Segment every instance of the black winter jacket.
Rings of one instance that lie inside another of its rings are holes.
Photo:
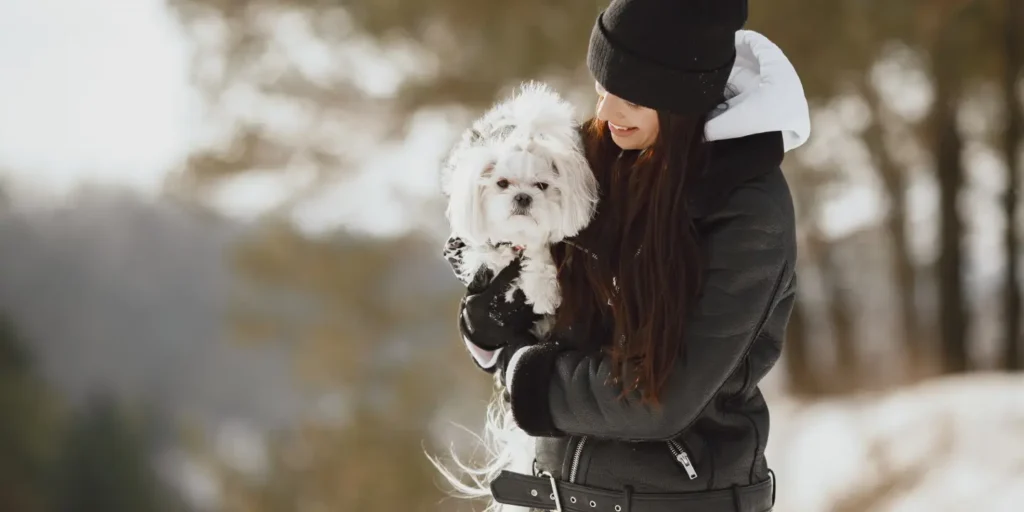
[[[795,295],[796,249],[794,207],[788,186],[780,168],[783,155],[782,134],[774,132],[712,142],[712,162],[705,179],[689,191],[690,209],[708,259],[702,291],[685,338],[686,358],[674,369],[657,408],[640,404],[635,394],[619,400],[620,388],[609,384],[610,361],[600,354],[568,348],[571,344],[544,344],[522,349],[509,367],[511,406],[519,427],[537,438],[536,469],[550,471],[556,478],[614,490],[630,484],[637,493],[691,492],[758,483],[770,478],[764,453],[769,433],[769,410],[758,385],[778,359]]]

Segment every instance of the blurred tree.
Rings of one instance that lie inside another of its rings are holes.
[[[204,50],[196,65],[196,78],[213,106],[232,123],[230,144],[212,146],[195,154],[182,181],[200,194],[224,178],[248,172],[300,170],[310,173],[307,185],[277,210],[283,213],[336,173],[354,168],[365,148],[389,137],[400,137],[416,111],[442,108],[471,115],[519,80],[542,77],[571,94],[590,89],[584,59],[592,23],[607,1],[486,3],[452,0],[424,4],[407,0],[348,4],[318,0],[178,0],[172,1]],[[963,184],[963,141],[955,123],[965,93],[972,84],[996,78],[1003,65],[992,32],[1004,19],[1001,0],[835,1],[780,0],[769,3],[752,3],[748,27],[766,33],[786,52],[800,73],[811,104],[818,107],[839,94],[856,94],[865,99],[873,116],[860,136],[869,151],[889,206],[885,223],[891,240],[891,264],[896,283],[902,346],[912,367],[938,350],[950,372],[967,368],[967,310],[964,297],[963,224],[955,205]],[[911,253],[907,221],[908,164],[897,158],[908,135],[930,152],[941,192],[941,250],[934,277],[921,272]],[[900,119],[869,78],[873,67],[895,42],[922,57],[937,96],[925,121]],[[824,286],[832,295],[828,312],[844,362],[857,360],[852,303],[841,286]],[[939,326],[921,312],[915,299],[922,282],[940,287]],[[825,279],[831,277],[835,257],[823,239],[819,256]],[[259,313],[240,323],[254,332],[276,329]],[[335,339],[342,320],[332,319],[317,327],[326,339]],[[314,351],[313,364],[335,365]],[[794,181],[807,179],[806,173],[790,174]]]
[[[1007,269],[1004,293],[1004,320],[1005,324],[1003,365],[1008,370],[1024,370],[1024,359],[1021,328],[1020,254],[1018,233],[1019,229],[1017,210],[1022,165],[1021,152],[1024,147],[1024,105],[1020,98],[1020,84],[1024,77],[1024,0],[1005,0],[1006,11],[1003,33],[1005,59],[1003,87],[1006,116],[1003,146],[1007,172],[1006,188],[1003,202],[1006,225],[1004,238],[1005,258]]]
[[[940,252],[937,270],[940,293],[940,332],[944,366],[947,372],[962,372],[968,369],[967,323],[963,281],[964,270],[962,250],[963,222],[959,210],[959,199],[963,186],[963,142],[958,123],[958,114],[963,96],[965,77],[958,58],[964,50],[962,35],[965,10],[955,9],[939,21],[931,52],[931,72],[935,85],[935,100],[931,122],[933,148],[940,193]]]
[[[959,206],[959,199],[964,186],[963,135],[960,131],[959,117],[965,95],[971,86],[986,82],[992,83],[1005,82],[1004,44],[992,34],[1005,33],[1006,8],[994,0],[946,0],[921,11],[920,31],[923,35],[923,47],[929,56],[931,77],[934,85],[935,99],[927,125],[940,191],[940,254],[935,276],[939,286],[939,332],[943,365],[946,372],[962,372],[971,369],[973,365],[969,359],[968,316],[965,295],[963,245],[964,225]],[[1019,184],[1008,179],[1006,194],[1016,194]],[[1006,293],[1006,301],[1012,302],[1017,291]],[[1009,325],[1017,314],[1004,319]],[[1012,218],[1007,218],[1008,225],[1016,224]]]
[[[171,496],[157,475],[150,454],[150,446],[143,425],[132,419],[110,397],[98,397],[73,418],[61,447],[52,495],[55,510],[62,512],[129,512],[170,510]]]
[[[274,104],[315,105],[309,126],[312,130],[334,118],[351,119],[353,124],[376,135],[399,135],[410,114],[424,108],[446,107],[473,110],[485,107],[505,88],[524,78],[545,78],[570,91],[590,89],[583,59],[595,16],[608,2],[577,0],[556,5],[539,0],[509,3],[485,3],[454,0],[425,4],[407,1],[348,4],[304,0],[266,0],[252,3],[217,0],[179,0],[173,3],[200,39],[210,25],[219,26],[220,36],[211,36],[210,57],[197,64],[197,79],[216,106],[230,103],[240,89],[250,96],[261,94]],[[811,100],[824,100],[863,76],[890,38],[902,35],[913,16],[912,5],[879,1],[812,2],[785,0],[770,5],[753,3],[749,27],[766,32],[787,52],[800,72]],[[336,154],[346,141],[307,136],[301,144],[288,145],[295,138],[270,132],[272,125],[250,116],[239,116],[238,135],[227,151],[217,148],[195,154],[186,174],[198,185],[249,170],[287,167],[297,151],[312,151],[322,139]],[[420,73],[411,66],[401,67],[407,76],[384,102],[358,78],[359,62],[346,56],[346,48],[384,57],[373,48],[393,49],[429,69]],[[328,62],[337,62],[334,74],[305,64],[314,54]],[[320,158],[299,158],[318,168],[335,164]],[[837,296],[833,316],[842,319],[845,301]],[[301,54],[290,41],[298,38],[307,45]],[[312,190],[320,183],[315,178],[309,182]],[[258,319],[246,323],[258,330]]]
[[[816,395],[821,393],[821,385],[816,371],[817,367],[811,357],[810,348],[809,319],[806,300],[797,299],[791,314],[790,321],[787,328],[785,341],[783,345],[784,358],[787,370],[785,375],[787,391],[797,395]]]
[[[861,373],[862,359],[859,351],[855,317],[857,312],[848,282],[848,274],[840,261],[839,247],[835,244],[818,242],[818,248],[823,285],[828,297],[827,316],[832,328],[835,347],[835,368],[833,373],[834,379],[830,379],[833,391],[858,389],[860,382],[865,376]]]
[[[396,402],[384,407],[363,402],[341,423],[308,420],[296,428],[277,436],[271,444],[271,462],[268,473],[251,476],[220,463],[218,473],[224,486],[222,511],[227,512],[287,512],[295,510],[411,511],[432,512],[445,509],[440,505],[445,496],[436,472],[424,455],[424,450],[438,451],[423,441],[426,425],[420,422],[426,417],[403,408],[436,407],[441,396],[423,384],[431,378],[430,370],[411,370],[397,377],[404,389],[394,395]]]
[[[251,343],[282,343],[295,350],[295,373],[312,394],[325,397],[294,427],[278,432],[269,446],[270,463],[265,474],[251,475],[211,456],[224,489],[224,511],[357,510],[438,510],[446,490],[424,453],[437,454],[443,450],[434,431],[442,409],[467,398],[481,399],[478,416],[481,420],[488,379],[475,369],[457,340],[451,315],[457,305],[459,287],[439,255],[440,245],[427,244],[420,238],[381,239],[342,234],[320,238],[305,237],[285,224],[269,221],[242,242],[233,260],[239,277],[237,298],[230,323],[233,339]]]
[[[916,265],[912,255],[907,231],[908,211],[907,197],[908,189],[908,172],[896,160],[886,143],[887,127],[901,122],[889,110],[866,74],[859,91],[871,109],[871,121],[863,133],[864,141],[870,152],[876,169],[883,184],[889,205],[886,221],[891,241],[891,263],[898,287],[901,328],[901,336],[908,359],[912,362],[922,361],[930,347],[926,345],[920,324],[920,317],[916,303],[917,277]]]
[[[50,510],[48,481],[50,469],[57,451],[59,431],[54,398],[45,384],[35,373],[31,359],[7,317],[0,316],[0,511],[39,512]]]
[[[415,2],[346,4],[294,1],[235,2],[184,0],[174,3],[199,40],[211,31],[208,59],[197,62],[197,80],[220,115],[235,124],[230,144],[196,152],[181,181],[187,190],[202,195],[223,180],[246,172],[313,170],[309,186],[268,217],[265,227],[243,242],[235,259],[241,283],[230,322],[233,337],[265,342],[282,342],[295,349],[297,373],[314,392],[343,395],[342,421],[305,420],[299,429],[283,433],[272,449],[271,478],[252,480],[228,469],[222,472],[229,485],[228,510],[293,510],[301,505],[328,510],[435,510],[443,494],[423,451],[430,448],[428,426],[436,417],[439,406],[450,401],[445,385],[483,398],[486,378],[477,387],[455,384],[474,368],[459,352],[449,321],[436,333],[431,326],[449,317],[455,306],[455,281],[448,274],[411,274],[427,260],[441,265],[439,246],[425,248],[422,240],[379,241],[368,238],[310,238],[275,220],[305,195],[387,138],[401,136],[412,112],[437,105],[482,107],[516,76],[533,77],[538,66],[556,69],[550,62],[571,38],[562,36],[568,27],[552,17],[545,28],[499,21],[530,12],[527,4],[460,2],[421,4]],[[269,120],[245,109],[230,111],[240,95],[255,103],[280,106],[296,129],[282,134],[280,118]],[[381,93],[368,75],[408,58],[411,64],[396,64],[399,90]],[[545,51],[527,59],[511,48],[541,33],[558,40]],[[437,275],[449,285],[432,290],[413,290],[410,285]],[[296,452],[312,454],[299,466],[288,463]],[[570,6],[542,6],[559,12],[584,5],[580,1]],[[578,25],[589,32],[592,15]]]
[[[403,135],[415,112],[441,106],[477,110],[493,102],[499,90],[523,79],[545,77],[553,81],[580,74],[592,24],[600,5],[593,0],[494,2],[451,0],[425,3],[414,1],[345,3],[319,0],[262,0],[254,2],[227,0],[175,0],[171,2],[201,48],[195,67],[195,81],[205,93],[214,118],[231,127],[221,140],[194,154],[174,185],[193,194],[205,194],[210,184],[249,170],[309,172],[315,176],[294,200],[315,192],[324,181],[351,167],[372,144]]]
[[[269,220],[240,243],[232,259],[239,278],[230,325],[234,329],[233,338],[255,342],[284,341],[295,344],[298,356],[296,369],[310,384],[320,386],[355,385],[373,377],[375,366],[368,364],[387,350],[400,348],[404,341],[387,339],[412,332],[451,312],[450,304],[436,301],[438,295],[447,300],[456,289],[454,281],[445,286],[447,275],[413,275],[414,270],[441,269],[440,246],[427,245],[419,235],[396,239],[378,239],[366,236],[307,237],[285,223]]]
[[[905,224],[907,183],[906,170],[896,162],[886,150],[884,124],[894,120],[887,113],[875,85],[870,80],[872,68],[895,41],[914,48],[920,39],[921,2],[854,1],[818,2],[790,0],[765,4],[752,4],[750,27],[767,33],[784,50],[799,72],[807,94],[814,105],[822,105],[832,97],[853,92],[862,97],[871,109],[871,121],[861,135],[871,155],[875,169],[879,173],[889,205],[887,223],[892,243],[892,266],[898,282],[897,289],[903,340],[913,362],[921,352],[918,313],[914,299],[916,285],[915,264],[911,257]],[[820,267],[823,288],[828,295],[828,319],[832,329],[838,362],[845,367],[835,369],[846,376],[841,386],[832,386],[833,391],[856,388],[856,383],[865,377],[855,363],[859,360],[855,321],[852,317],[853,299],[841,282],[842,269],[836,262],[838,254],[816,229],[812,231],[801,250],[811,250]],[[789,174],[797,181],[807,180],[811,174],[805,171],[797,175]],[[842,181],[842,173],[835,172],[829,179],[834,184]],[[808,196],[811,201],[822,201],[820,194],[813,193]],[[800,364],[789,368],[804,374]],[[817,214],[800,222],[815,222]],[[808,379],[805,375],[794,379]]]
[[[874,116],[862,136],[870,151],[890,205],[887,223],[894,249],[892,265],[899,287],[903,337],[912,361],[926,350],[914,297],[917,286],[915,265],[910,256],[906,227],[906,169],[901,168],[886,151],[884,126],[892,122],[873,84],[868,81],[869,71],[889,44],[897,42],[928,57],[936,97],[929,121],[901,133],[918,134],[931,145],[940,189],[940,231],[942,240],[936,277],[940,290],[940,332],[943,357],[948,372],[967,369],[967,318],[963,286],[964,266],[961,250],[964,228],[955,203],[963,187],[962,140],[956,121],[966,89],[973,83],[995,79],[1000,66],[991,34],[1002,12],[993,0],[958,0],[898,2],[857,0],[819,3],[792,1],[773,2],[770,7],[751,10],[751,25],[763,28],[785,50],[800,72],[812,102],[852,89],[869,102]],[[833,310],[832,323],[845,323],[845,314]],[[843,332],[842,324],[833,326]]]
[[[784,164],[787,174],[799,178],[792,181],[798,232],[798,259],[800,290],[822,273],[821,249],[825,242],[817,220],[821,214],[823,185],[837,178],[826,172],[818,172],[805,166],[797,159],[789,159]],[[812,321],[813,309],[805,293],[798,293],[789,323],[783,348],[787,370],[786,379],[788,391],[793,394],[814,396],[829,393],[828,383],[834,383],[836,379],[826,379],[820,357],[816,358],[815,348],[821,348],[813,334]]]
[[[804,0],[777,0],[770,2],[751,2],[748,28],[763,32],[782,49],[798,71],[808,97],[813,101],[819,101],[846,92],[850,85],[859,83],[879,57],[883,49],[894,40],[903,40],[914,37],[913,25],[918,6],[928,0],[897,2],[885,0],[841,0],[826,2],[816,2]]]

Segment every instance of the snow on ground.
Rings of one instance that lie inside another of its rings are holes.
[[[1024,510],[1024,375],[993,374],[943,378],[886,393],[815,402],[801,402],[784,397],[768,397],[772,413],[772,429],[767,457],[779,481],[777,512],[936,512],[940,511],[1017,512]]]

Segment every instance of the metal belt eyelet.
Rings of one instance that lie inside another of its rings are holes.
[[[592,508],[596,508],[597,505],[595,501],[591,500],[589,503],[590,507]]]
[[[550,472],[544,471],[539,472],[539,476],[546,478],[550,481],[552,490],[551,498],[554,502],[554,507],[555,512],[563,512],[561,501],[557,485],[557,481]]]

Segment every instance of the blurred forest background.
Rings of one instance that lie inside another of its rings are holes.
[[[114,512],[459,511],[482,507],[452,499],[424,455],[473,449],[465,430],[479,427],[491,385],[456,341],[453,317],[461,289],[438,254],[447,230],[435,177],[441,158],[464,125],[524,79],[547,80],[589,113],[595,99],[584,59],[592,23],[606,2],[589,0],[491,2],[479,1],[172,0],[157,7],[188,49],[187,79],[202,110],[189,145],[149,197],[105,186],[82,185],[56,203],[27,198],[17,180],[37,170],[6,165],[0,224],[0,511]],[[763,32],[785,51],[800,74],[812,107],[813,138],[784,162],[800,216],[800,299],[788,331],[784,359],[764,384],[774,423],[768,458],[780,477],[780,511],[1019,510],[1024,498],[1024,393],[1019,195],[1024,145],[1024,0],[751,0],[748,28]],[[33,11],[42,25],[68,14],[52,2]],[[129,17],[127,9],[103,11],[112,18]]]

